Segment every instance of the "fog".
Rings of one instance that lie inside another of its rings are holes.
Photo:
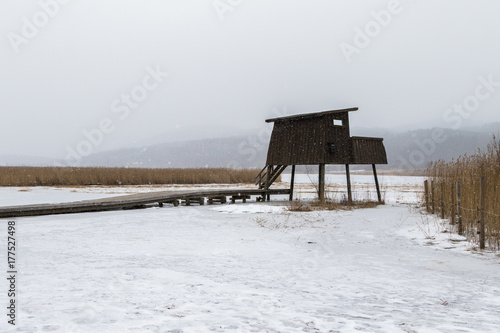
[[[3,0],[0,4],[0,106],[2,118],[0,133],[0,155],[13,154],[63,158],[83,140],[91,143],[81,149],[88,153],[169,141],[219,137],[252,133],[265,126],[264,119],[283,115],[355,107],[360,109],[350,116],[355,126],[405,129],[435,126],[458,128],[468,125],[499,121],[500,89],[499,1],[415,0],[388,1],[262,0],[196,0],[184,1],[148,0],[53,0],[31,1]]]

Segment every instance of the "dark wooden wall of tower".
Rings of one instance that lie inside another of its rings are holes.
[[[383,144],[383,138],[359,137],[351,137],[352,141],[353,153],[353,161],[349,164],[387,164],[387,157],[385,148]]]
[[[272,133],[268,152],[267,161],[267,165],[302,165],[325,164],[346,164],[351,163],[352,147],[350,136],[348,111],[343,112],[332,113],[321,116],[300,118],[284,119],[274,121],[274,128]],[[342,125],[335,125],[334,120],[342,121]]]

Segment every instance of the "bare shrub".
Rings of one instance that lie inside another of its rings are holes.
[[[303,212],[321,210],[345,210],[358,209],[373,208],[385,203],[381,202],[368,200],[364,201],[354,201],[350,203],[346,200],[343,199],[339,201],[337,200],[325,200],[325,202],[320,202],[319,200],[315,200],[310,202],[305,202],[298,200],[293,201],[287,208],[290,211],[299,212]]]
[[[286,208],[290,211],[297,212],[308,212],[313,210],[311,206],[299,200],[295,200],[290,205]]]

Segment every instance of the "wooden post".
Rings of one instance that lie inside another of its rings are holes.
[[[346,164],[346,173],[347,183],[348,199],[348,203],[351,204],[352,202],[352,193],[351,186],[350,173],[349,164]]]
[[[324,194],[325,188],[325,164],[319,164],[319,171],[318,190],[318,194],[320,203],[324,203],[325,201],[325,192]]]
[[[443,219],[445,218],[445,214],[444,197],[444,182],[442,181],[440,185],[440,197],[441,215],[441,219]]]
[[[429,212],[429,195],[428,184],[428,180],[425,180],[424,183],[424,193],[425,199],[426,211]]]
[[[463,235],[463,230],[462,215],[461,196],[461,184],[459,180],[457,183],[457,201],[458,221],[458,233],[459,235]]]
[[[269,165],[267,169],[266,181],[265,188],[266,192],[264,195],[264,199],[263,201],[270,201],[270,195],[266,193],[269,189],[269,187],[272,171],[273,173],[273,166]]]
[[[289,201],[293,201],[294,184],[295,174],[295,170],[296,166],[294,165],[292,165],[291,175],[290,188],[290,194]]]
[[[451,185],[451,215],[450,224],[453,225],[455,224],[456,214],[456,198],[455,189],[456,185],[457,184],[453,183]]]
[[[380,188],[377,175],[376,166],[375,164],[372,164],[372,167],[375,180],[376,188],[377,192],[378,202],[381,203],[382,201],[381,195]]]
[[[435,197],[434,184],[434,180],[432,180],[431,183],[431,213],[434,214],[435,214]]]
[[[486,187],[485,176],[481,176],[480,184],[481,188],[480,190],[481,194],[480,199],[480,249],[485,249],[485,207]]]

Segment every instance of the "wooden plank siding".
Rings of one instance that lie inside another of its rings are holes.
[[[379,138],[361,137],[352,137],[353,157],[353,162],[350,164],[387,164],[387,159],[386,152],[385,148],[383,144],[383,139]]]
[[[350,137],[349,115],[348,112],[342,112],[328,115],[325,120],[325,127],[324,133],[325,137],[325,143],[323,147],[323,151],[325,155],[325,164],[342,164],[351,163],[352,147]],[[331,153],[329,149],[329,144],[334,144],[336,148],[336,153]],[[334,120],[338,120],[342,121],[342,126],[334,126]]]
[[[328,111],[269,119],[265,122],[274,122],[274,126],[270,141],[267,158],[267,165],[308,165],[331,164],[387,164],[386,152],[381,138],[350,137],[349,112],[358,110],[356,108]],[[340,120],[342,125],[335,125],[333,120]],[[335,152],[330,151],[330,145],[335,145]]]
[[[314,118],[277,120],[274,124],[274,128],[271,137],[267,159],[267,165],[295,165],[330,164],[342,164],[349,163],[352,149],[349,136],[349,121],[347,112],[340,113],[328,114]],[[330,143],[335,144],[337,151],[334,153],[330,153],[328,145]],[[342,126],[333,126],[333,119],[342,120]]]

